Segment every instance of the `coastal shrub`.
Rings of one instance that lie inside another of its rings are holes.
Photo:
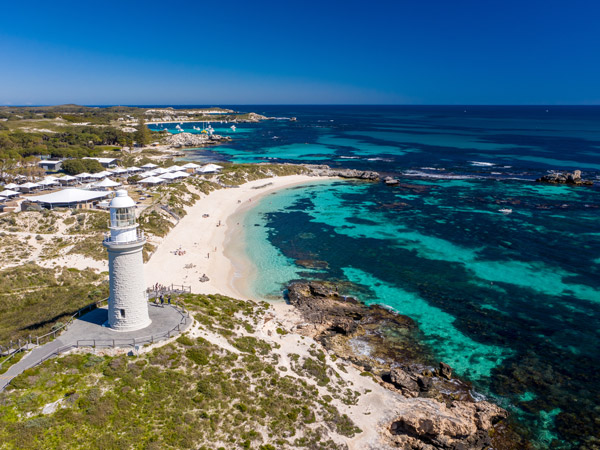
[[[0,271],[0,311],[0,345],[4,345],[7,341],[26,338],[30,335],[37,336],[48,333],[57,322],[63,322],[72,314],[80,308],[92,302],[108,297],[108,286],[100,283],[105,277],[89,269],[82,271],[75,269],[69,270],[65,268],[48,269],[32,264],[17,267]]]
[[[176,339],[176,341],[179,343],[186,346],[192,346],[194,345],[194,341],[192,339],[185,335],[183,335]]]
[[[205,349],[198,347],[194,347],[186,351],[186,356],[195,363],[199,365],[204,365],[208,364],[209,360],[209,353]]]

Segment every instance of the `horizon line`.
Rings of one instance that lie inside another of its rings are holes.
[[[140,108],[161,107],[212,107],[235,106],[368,106],[391,107],[395,106],[418,107],[429,107],[433,106],[448,107],[509,107],[513,106],[546,107],[561,107],[565,106],[576,107],[595,107],[600,106],[600,103],[588,103],[584,104],[570,103],[559,104],[529,103],[499,104],[486,103],[480,104],[447,104],[421,103],[417,104],[405,103],[390,104],[386,103],[232,103],[198,104],[200,103],[172,104],[89,104],[67,103],[60,103],[56,104],[17,104],[13,105],[9,104],[0,105],[1,108],[52,107],[67,106],[96,107],[100,108],[109,107],[136,107]]]

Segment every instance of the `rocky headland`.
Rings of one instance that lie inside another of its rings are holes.
[[[379,181],[380,177],[379,172],[369,171],[364,171],[353,169],[346,169],[332,168],[327,165],[320,165],[306,164],[303,166],[311,171],[314,176],[324,176],[359,179],[370,181]]]
[[[446,449],[461,450],[490,448],[499,449],[520,449],[529,447],[509,425],[507,411],[494,404],[475,397],[469,383],[454,376],[451,367],[441,361],[436,367],[429,351],[418,342],[418,327],[409,317],[398,314],[377,305],[367,306],[354,298],[341,295],[335,284],[321,281],[297,281],[288,285],[288,301],[296,307],[305,321],[296,327],[296,332],[312,337],[337,356],[353,363],[367,376],[372,376],[378,383],[406,398],[392,419],[385,420],[382,430],[388,445],[398,448],[420,450]]]
[[[174,134],[165,138],[164,143],[176,148],[185,147],[193,147],[200,146],[223,143],[231,140],[231,137],[219,135],[195,134],[185,132],[183,133]]]
[[[590,186],[593,185],[593,181],[589,180],[585,180],[581,178],[581,170],[576,170],[572,172],[553,172],[536,179],[537,182],[541,182],[559,184],[584,185]]]

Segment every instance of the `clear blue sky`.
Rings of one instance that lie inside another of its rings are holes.
[[[0,104],[261,104],[318,103],[513,104],[600,104],[600,1],[510,0],[311,1],[133,1],[54,1],[4,1],[0,14]]]

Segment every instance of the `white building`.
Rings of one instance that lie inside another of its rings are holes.
[[[108,305],[108,325],[118,331],[131,331],[144,328],[151,323],[149,315],[143,264],[142,249],[145,243],[144,234],[139,232],[135,214],[135,202],[127,194],[126,190],[119,190],[109,204],[110,212],[110,235],[105,238],[103,245],[108,249],[109,263],[109,275],[110,295]]]

